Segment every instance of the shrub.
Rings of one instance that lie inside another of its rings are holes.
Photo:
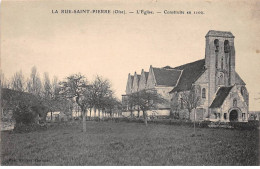
[[[245,130],[256,130],[259,126],[259,121],[250,121],[246,122],[232,122],[228,123],[231,124],[229,125],[236,129]]]
[[[33,111],[33,110],[29,105],[25,104],[17,104],[19,105],[15,108],[14,113],[14,118],[16,122],[16,124],[31,124],[35,122],[35,119],[37,115],[35,111]]]
[[[34,123],[28,124],[18,123],[20,124],[16,124],[14,128],[14,132],[21,133],[26,133],[36,131],[46,130],[47,128],[47,126],[45,125],[41,125]]]

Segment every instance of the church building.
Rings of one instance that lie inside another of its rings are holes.
[[[141,74],[128,75],[128,79],[126,87],[126,94],[121,98],[124,106],[126,103],[127,95],[146,89],[156,89],[157,93],[161,94],[169,102],[164,105],[160,105],[157,110],[152,110],[148,112],[148,116],[166,116],[175,115],[179,118],[185,118],[189,117],[192,120],[201,121],[205,120],[225,122],[236,121],[243,122],[247,122],[248,120],[249,95],[244,82],[235,70],[235,55],[234,38],[235,38],[231,32],[227,32],[210,30],[205,36],[206,40],[205,58],[197,61],[176,67],[172,67],[168,66],[160,68],[157,68],[150,66],[149,72],[141,71]],[[193,89],[196,96],[199,100],[195,108],[190,112],[183,105],[183,94],[191,92]],[[129,116],[129,109],[126,108],[126,110],[122,115]],[[136,116],[136,110],[134,114]]]

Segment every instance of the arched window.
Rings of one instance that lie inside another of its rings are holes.
[[[237,107],[237,99],[233,99],[233,107]]]
[[[220,40],[216,39],[214,41],[215,48],[215,52],[218,52],[219,50],[219,41]]]
[[[202,98],[206,98],[206,89],[204,87],[202,90]]]
[[[230,49],[229,42],[230,41],[226,40],[224,42],[224,51],[225,53],[229,53]]]

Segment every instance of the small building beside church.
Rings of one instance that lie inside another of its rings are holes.
[[[211,30],[205,35],[206,41],[205,58],[194,62],[175,67],[166,66],[161,68],[156,68],[151,65],[148,72],[142,70],[140,74],[135,73],[132,76],[129,72],[126,88],[126,94],[122,96],[122,101],[127,110],[122,114],[129,117],[129,106],[126,101],[129,94],[146,89],[156,89],[157,93],[161,94],[169,103],[162,105],[156,110],[151,110],[147,115],[166,116],[170,116],[170,114],[178,114],[178,118],[185,118],[189,117],[191,120],[202,121],[204,120],[226,122],[234,121],[243,122],[247,122],[249,114],[248,108],[249,102],[249,94],[246,88],[246,84],[235,70],[235,53],[234,38],[235,38],[231,32],[217,31]],[[199,101],[195,109],[190,112],[183,105],[183,94],[190,92],[194,92]],[[134,107],[134,114],[136,114],[138,108]]]

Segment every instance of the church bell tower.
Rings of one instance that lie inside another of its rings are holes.
[[[210,30],[205,37],[206,39],[205,63],[205,64],[207,71],[208,69],[209,85],[209,104],[213,101],[215,93],[219,87],[227,86],[231,86],[235,84],[235,57],[234,38],[233,34],[231,32],[227,32]]]

